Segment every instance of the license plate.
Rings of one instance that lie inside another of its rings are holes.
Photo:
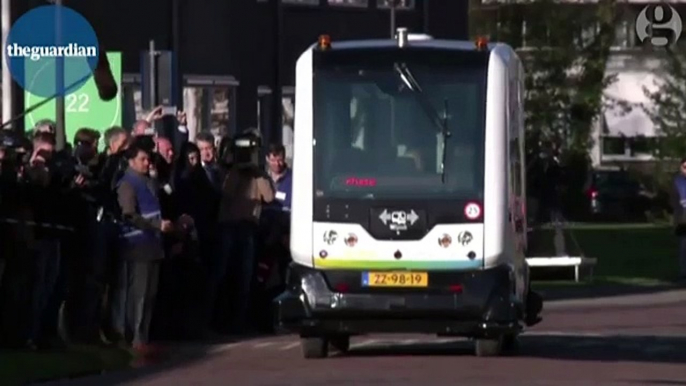
[[[362,285],[365,287],[428,287],[428,273],[424,272],[364,272],[362,278]]]

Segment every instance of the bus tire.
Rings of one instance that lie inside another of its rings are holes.
[[[340,336],[332,337],[330,340],[331,346],[336,350],[341,353],[345,353],[344,354],[348,352],[350,347],[350,337],[348,336],[342,335],[344,336]]]
[[[518,334],[508,334],[503,337],[502,342],[502,350],[510,354],[515,354],[519,351],[520,343]]]
[[[309,359],[313,359],[326,358],[328,355],[328,347],[329,343],[327,339],[319,337],[301,337],[300,342],[304,358]]]
[[[481,357],[486,357],[501,356],[503,349],[503,338],[489,339],[477,339],[475,343],[475,352],[476,356]]]

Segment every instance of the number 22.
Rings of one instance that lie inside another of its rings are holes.
[[[75,112],[84,113],[89,112],[88,103],[89,105],[89,95],[84,93],[78,94],[71,94],[66,97],[67,101],[66,111],[74,113]]]

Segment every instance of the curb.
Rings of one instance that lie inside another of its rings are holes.
[[[625,307],[632,307],[646,305],[666,305],[671,304],[686,303],[686,290],[681,289],[679,290],[672,290],[659,293],[631,295],[622,295],[585,299],[544,301],[544,310],[559,310],[581,308]]]

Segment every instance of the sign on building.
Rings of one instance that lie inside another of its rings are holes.
[[[103,132],[113,126],[122,126],[122,108],[121,85],[122,73],[120,52],[108,52],[107,55],[113,75],[118,87],[118,95],[110,101],[103,101],[99,97],[93,76],[80,88],[69,93],[64,99],[66,139],[71,144],[77,130],[84,127],[91,128]],[[52,100],[44,105],[25,116],[25,129],[29,130],[34,127],[36,123],[43,119],[56,120],[56,101]],[[24,98],[25,108],[35,105],[47,99],[24,91]]]

